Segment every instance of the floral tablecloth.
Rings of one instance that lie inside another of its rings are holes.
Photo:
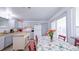
[[[60,39],[53,39],[53,41],[51,43],[50,40],[47,36],[42,36],[41,38],[40,36],[37,46],[37,50],[40,51],[79,51],[79,48],[76,47],[72,45],[67,42],[65,42]]]

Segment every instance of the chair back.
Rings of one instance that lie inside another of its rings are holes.
[[[36,44],[38,44],[38,39],[37,35],[35,36]]]
[[[63,40],[64,42],[66,40],[66,36],[60,35],[59,34],[58,38]]]
[[[28,51],[36,51],[36,47],[35,40],[30,40],[27,45],[26,47],[28,48]]]
[[[77,37],[75,40],[75,46],[79,46],[79,39]]]

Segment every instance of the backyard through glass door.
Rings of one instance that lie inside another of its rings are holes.
[[[66,17],[63,17],[57,20],[57,37],[59,37],[59,36],[64,38],[64,42],[65,41],[67,36],[66,33]]]

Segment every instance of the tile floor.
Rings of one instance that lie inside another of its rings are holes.
[[[13,45],[10,46],[3,50],[4,51],[13,51]],[[79,46],[77,46],[78,47],[79,49]]]
[[[10,46],[3,50],[4,51],[15,51],[13,49],[13,45]],[[23,51],[23,50],[17,50],[19,51]],[[24,50],[24,52],[25,51],[27,50]]]
[[[13,51],[13,45],[9,46],[11,47],[8,47],[2,51]]]

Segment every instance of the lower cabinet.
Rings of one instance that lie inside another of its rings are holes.
[[[13,36],[13,50],[24,50],[26,45],[28,41],[28,37],[29,39],[28,35],[29,34],[25,35],[20,36],[22,35],[18,36],[20,35],[17,36]]]
[[[11,40],[13,40],[11,35],[6,35],[4,41],[4,47],[6,47],[12,44],[13,41]]]
[[[1,37],[0,38],[0,50],[4,49],[4,36],[3,36]]]
[[[25,38],[20,36],[21,37],[13,37],[13,50],[17,50],[22,49],[24,50],[25,46]]]
[[[0,50],[2,50],[7,47],[13,43],[13,40],[12,35],[4,35],[6,36],[1,36],[0,39]]]

